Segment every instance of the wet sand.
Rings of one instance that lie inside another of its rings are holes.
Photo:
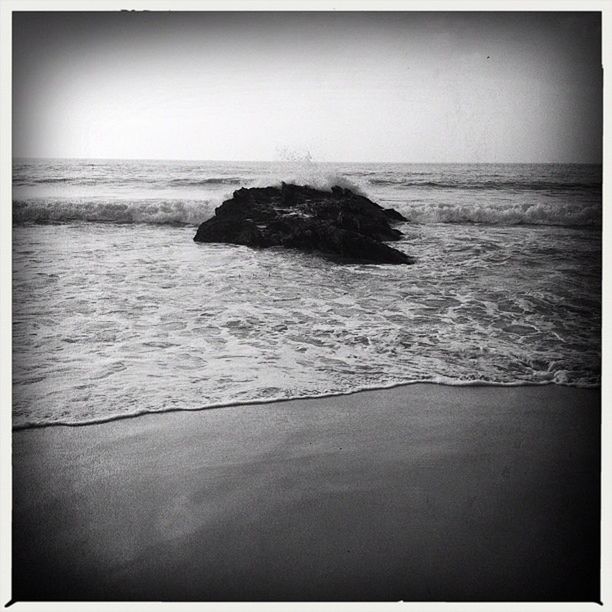
[[[599,599],[599,467],[600,411],[599,391],[559,387],[448,387],[436,385],[413,385],[338,397],[189,412],[158,414],[81,427],[52,427],[14,432],[13,599],[18,600],[262,600],[595,601]]]

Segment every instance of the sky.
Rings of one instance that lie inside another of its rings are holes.
[[[602,95],[600,13],[330,12],[250,12],[218,13],[204,12],[20,12],[13,14],[13,156],[222,160],[272,160],[309,155],[316,161],[375,162],[559,162],[600,163],[602,155]]]

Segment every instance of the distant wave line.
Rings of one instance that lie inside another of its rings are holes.
[[[601,192],[602,187],[602,183],[575,183],[555,182],[549,181],[545,182],[501,181],[477,181],[473,182],[465,181],[420,181],[400,179],[372,178],[367,181],[373,185],[381,185],[403,187],[418,187],[448,189],[469,190],[511,190],[550,191],[586,191]]]
[[[29,186],[49,184],[59,184],[86,185],[90,186],[101,185],[111,185],[115,187],[125,185],[141,184],[149,188],[169,186],[190,186],[213,185],[237,185],[243,183],[248,183],[254,180],[249,177],[220,177],[198,178],[176,178],[165,180],[162,179],[158,180],[147,177],[53,177],[45,177],[41,178],[21,176],[13,177],[13,186]]]

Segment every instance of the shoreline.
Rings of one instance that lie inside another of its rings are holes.
[[[40,428],[13,432],[13,598],[17,600],[206,601],[595,601],[599,599],[599,506],[600,390],[544,385],[513,387],[464,387],[418,384],[333,397],[213,410],[158,413],[86,427]]]
[[[178,412],[197,412],[246,406],[254,406],[295,401],[303,401],[341,397],[372,391],[382,391],[416,385],[429,385],[455,387],[478,387],[507,388],[549,386],[550,385],[569,388],[597,391],[601,392],[601,384],[579,385],[549,381],[534,382],[520,381],[506,383],[502,382],[478,381],[460,381],[455,383],[444,381],[419,380],[405,382],[391,383],[387,385],[361,387],[351,390],[325,393],[318,395],[308,395],[292,397],[282,397],[223,402],[195,408],[170,408],[159,410],[144,410],[137,412],[121,414],[115,414],[83,421],[74,422],[66,421],[56,421],[36,423],[28,422],[11,427],[13,432],[52,427],[81,427],[102,424],[121,420],[132,419],[148,415],[163,414]]]

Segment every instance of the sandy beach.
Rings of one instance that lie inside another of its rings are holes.
[[[553,386],[525,387],[455,387],[414,385],[337,397],[192,412],[155,414],[84,427],[52,427],[14,432],[14,600],[475,600],[598,600],[599,426],[599,391]]]

